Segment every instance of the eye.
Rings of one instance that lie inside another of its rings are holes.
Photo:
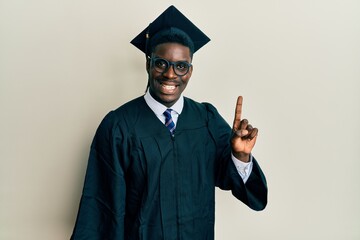
[[[162,69],[166,69],[168,65],[166,61],[163,59],[156,59],[154,62],[155,67],[162,68]]]
[[[176,65],[175,64],[177,70],[182,71],[186,71],[189,67],[188,63],[186,62],[177,62]]]

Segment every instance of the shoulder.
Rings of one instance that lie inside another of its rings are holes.
[[[143,96],[140,96],[124,104],[111,112],[116,115],[119,115],[128,113],[133,114],[140,111],[146,106],[147,106]]]
[[[201,121],[205,121],[205,123],[211,135],[216,142],[218,142],[218,146],[225,144],[227,144],[231,134],[231,129],[229,125],[219,113],[215,107],[211,103],[205,102],[200,103],[195,101],[188,98],[185,98],[184,110],[188,112],[187,116],[191,116],[191,120],[194,119],[201,119]]]
[[[145,101],[144,100],[143,96],[136,98],[124,104],[116,109],[111,111],[105,116],[100,124],[99,129],[103,130],[107,130],[114,131],[115,128],[119,128],[130,129],[139,118],[145,107],[147,106]]]
[[[217,110],[215,106],[210,103],[206,102],[198,102],[186,97],[184,99],[184,106],[192,110],[206,115],[208,119],[211,119],[215,117],[220,117],[220,115]]]

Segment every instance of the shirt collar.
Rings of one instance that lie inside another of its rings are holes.
[[[158,116],[164,115],[163,114],[168,107],[167,107],[164,105],[155,100],[151,95],[148,89],[145,95],[144,94],[144,98],[147,104],[154,113]],[[184,99],[183,95],[181,95],[177,102],[172,106],[171,105],[171,109],[175,112],[180,115],[183,109],[184,103]]]

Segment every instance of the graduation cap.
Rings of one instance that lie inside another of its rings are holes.
[[[173,5],[168,8],[159,16],[146,28],[130,42],[148,56],[150,50],[148,45],[150,40],[158,33],[164,30],[169,29],[178,29],[183,32],[189,37],[192,42],[194,46],[193,53],[194,53],[211,40],[198,28],[185,16],[176,8]]]

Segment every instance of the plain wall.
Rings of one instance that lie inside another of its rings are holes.
[[[105,114],[144,92],[147,78],[144,55],[128,42],[172,3],[177,7],[213,40],[194,56],[194,73],[184,94],[197,100],[213,103],[231,125],[237,95],[244,95],[243,115],[260,129],[258,141],[253,152],[267,176],[269,191],[269,204],[263,212],[254,212],[231,196],[230,192],[217,191],[216,204],[216,239],[278,239],[285,240],[334,239],[355,240],[360,238],[360,6],[358,0],[304,0],[253,1],[243,0],[215,1],[144,1],[26,0],[0,0],[0,240],[62,240],[70,237],[74,224],[82,189],[90,143],[98,125]]]

